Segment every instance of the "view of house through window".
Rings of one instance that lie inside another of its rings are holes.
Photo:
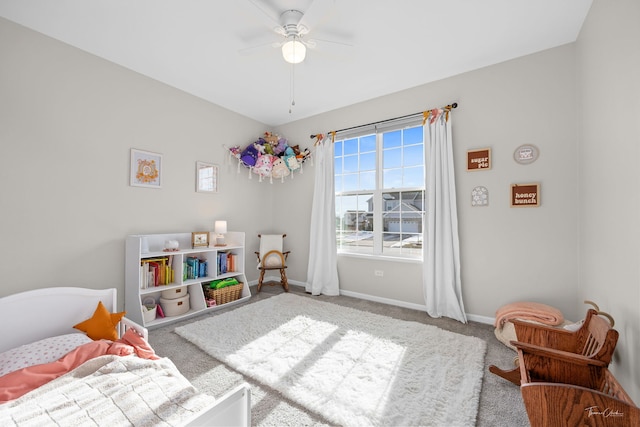
[[[423,237],[422,227],[425,210],[424,199],[425,189],[424,146],[423,126],[414,125],[409,127],[371,131],[362,135],[343,136],[334,143],[335,167],[336,236],[339,252],[417,258],[421,258]]]

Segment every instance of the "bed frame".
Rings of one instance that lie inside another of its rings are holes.
[[[92,317],[99,300],[111,312],[117,312],[117,290],[113,288],[100,290],[74,287],[53,287],[28,291],[0,298],[0,352],[49,337],[78,332],[72,326]],[[185,425],[196,426],[250,426],[251,422],[250,407],[251,409],[250,390],[248,384],[242,384],[216,400],[215,404],[193,419],[185,421]],[[131,328],[147,340],[149,330],[124,317],[118,325],[118,330],[120,337],[127,329]]]

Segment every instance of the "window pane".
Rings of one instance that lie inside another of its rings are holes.
[[[343,158],[341,157],[335,157],[334,166],[334,173],[337,175],[342,174],[343,172],[342,164]]]
[[[375,172],[376,164],[376,159],[375,152],[370,153],[362,154],[360,156],[360,169],[361,171],[368,170],[374,170]]]
[[[424,204],[424,191],[408,191],[404,192],[383,192],[384,205],[383,214],[383,253],[388,255],[405,256],[420,256],[422,249],[422,225],[424,214],[423,208]]]
[[[403,187],[424,187],[425,183],[424,172],[424,168],[421,166],[418,167],[404,168],[404,174]]]
[[[343,176],[339,175],[336,175],[334,179],[335,192],[338,193],[340,193],[344,191],[343,184]]]
[[[376,186],[375,176],[375,171],[370,171],[372,172],[364,172],[360,174],[360,190],[375,190]]]
[[[399,130],[395,131],[383,133],[383,147],[384,149],[401,146],[401,132],[402,131]]]
[[[402,169],[391,169],[383,171],[383,188],[398,188],[402,187],[403,182],[402,181]]]
[[[358,174],[346,174],[348,175],[343,175],[343,190],[341,191],[354,191],[358,190]]]
[[[370,135],[366,136],[360,138],[360,152],[374,152],[375,154],[376,148],[376,138],[375,133],[374,135]]]
[[[356,138],[352,138],[354,139],[345,140],[343,145],[344,155],[352,154],[356,154],[358,151],[358,139]]]
[[[410,128],[403,130],[403,141],[404,145],[423,143],[423,129],[421,125],[417,127]]]
[[[351,155],[349,156],[345,156],[343,159],[343,173],[353,172],[357,172],[358,170],[358,156],[356,155]]]
[[[393,149],[383,150],[383,168],[387,169],[390,168],[397,168],[402,166],[402,152],[401,148],[397,148]]]
[[[370,253],[373,249],[373,219],[372,215],[373,205],[373,195],[369,193],[356,195],[340,196],[336,196],[336,223],[338,228],[336,235],[339,248],[345,248],[354,249],[363,248]]]
[[[421,165],[424,163],[423,145],[412,145],[410,146],[405,146],[403,150],[403,166],[412,166]]]
[[[343,142],[341,141],[336,141],[334,144],[334,156],[338,157],[343,155],[342,149],[343,147]]]

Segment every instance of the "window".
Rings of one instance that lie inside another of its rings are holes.
[[[422,230],[425,207],[424,131],[421,125],[415,125],[415,119],[412,125],[397,125],[393,128],[361,130],[359,134],[339,135],[334,145],[335,171],[336,236],[339,252],[412,258],[421,258],[423,237]]]

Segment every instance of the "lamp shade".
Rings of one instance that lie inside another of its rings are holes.
[[[306,46],[301,42],[295,39],[295,37],[283,44],[282,49],[282,53],[285,60],[290,63],[295,64],[302,62],[305,58],[306,54]]]
[[[227,232],[227,221],[215,221],[215,227],[214,225],[215,231],[215,233],[220,234],[228,233]]]

